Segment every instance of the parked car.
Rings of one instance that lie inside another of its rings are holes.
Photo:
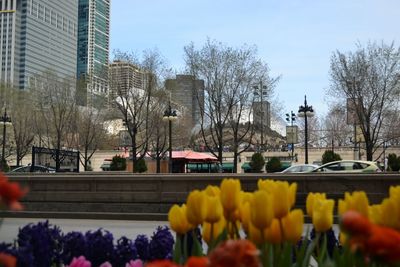
[[[379,166],[376,162],[370,161],[348,160],[343,160],[339,161],[336,161],[327,163],[311,171],[314,172],[343,172],[362,173],[366,173],[381,172],[381,170]]]
[[[282,173],[299,173],[310,172],[319,167],[318,165],[312,164],[301,164],[297,165],[294,165],[289,167],[282,171]]]
[[[112,162],[112,159],[104,159],[104,160],[101,166],[99,167],[104,171],[110,171],[110,167]]]
[[[22,166],[14,169],[9,172],[15,173],[24,172],[47,173],[55,173],[56,171],[54,168],[38,165],[33,166],[29,165],[25,166]]]

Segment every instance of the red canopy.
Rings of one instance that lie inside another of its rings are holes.
[[[204,153],[188,150],[186,151],[172,151],[172,158],[175,159],[184,159],[188,161],[217,161],[217,158],[211,155]]]

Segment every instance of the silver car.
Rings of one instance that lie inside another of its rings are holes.
[[[318,165],[310,164],[298,164],[300,165],[295,165],[291,166],[286,169],[281,172],[283,173],[299,173],[310,172],[319,167]]]

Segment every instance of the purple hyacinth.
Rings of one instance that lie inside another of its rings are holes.
[[[99,229],[93,232],[89,230],[85,235],[86,242],[85,247],[85,254],[86,259],[92,263],[92,266],[100,266],[103,262],[109,261],[115,257],[115,252],[113,242],[113,236],[108,230]]]
[[[77,258],[85,253],[86,240],[84,235],[80,232],[76,232],[72,231],[74,232],[70,232],[63,237],[63,246],[62,259],[64,264],[69,264],[75,256]]]
[[[149,246],[150,258],[151,260],[160,259],[172,259],[172,257],[174,241],[173,237],[168,227],[166,226],[163,227],[159,226],[156,231],[153,235],[150,242]]]
[[[114,266],[126,266],[124,265],[132,260],[137,259],[137,253],[136,248],[133,242],[129,239],[123,236],[117,242],[116,248],[115,259],[113,265]]]
[[[149,254],[149,241],[147,236],[145,235],[138,235],[136,239],[135,240],[134,244],[136,248],[138,256],[142,261],[146,261],[150,259]]]
[[[59,265],[61,261],[60,258],[62,247],[62,234],[60,229],[56,226],[51,226],[48,221],[40,222],[36,224],[29,224],[20,229],[19,230],[17,242],[18,244],[18,250],[25,254],[31,254],[33,258],[33,266],[50,266],[53,264]]]

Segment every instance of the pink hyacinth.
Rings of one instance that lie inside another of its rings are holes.
[[[91,262],[86,260],[87,259],[83,256],[78,257],[80,258],[76,258],[74,257],[72,261],[68,267],[91,267]]]
[[[98,267],[112,267],[112,265],[107,261],[103,263]]]
[[[125,267],[143,267],[143,262],[139,259],[135,260],[131,260],[128,264],[127,262]]]

